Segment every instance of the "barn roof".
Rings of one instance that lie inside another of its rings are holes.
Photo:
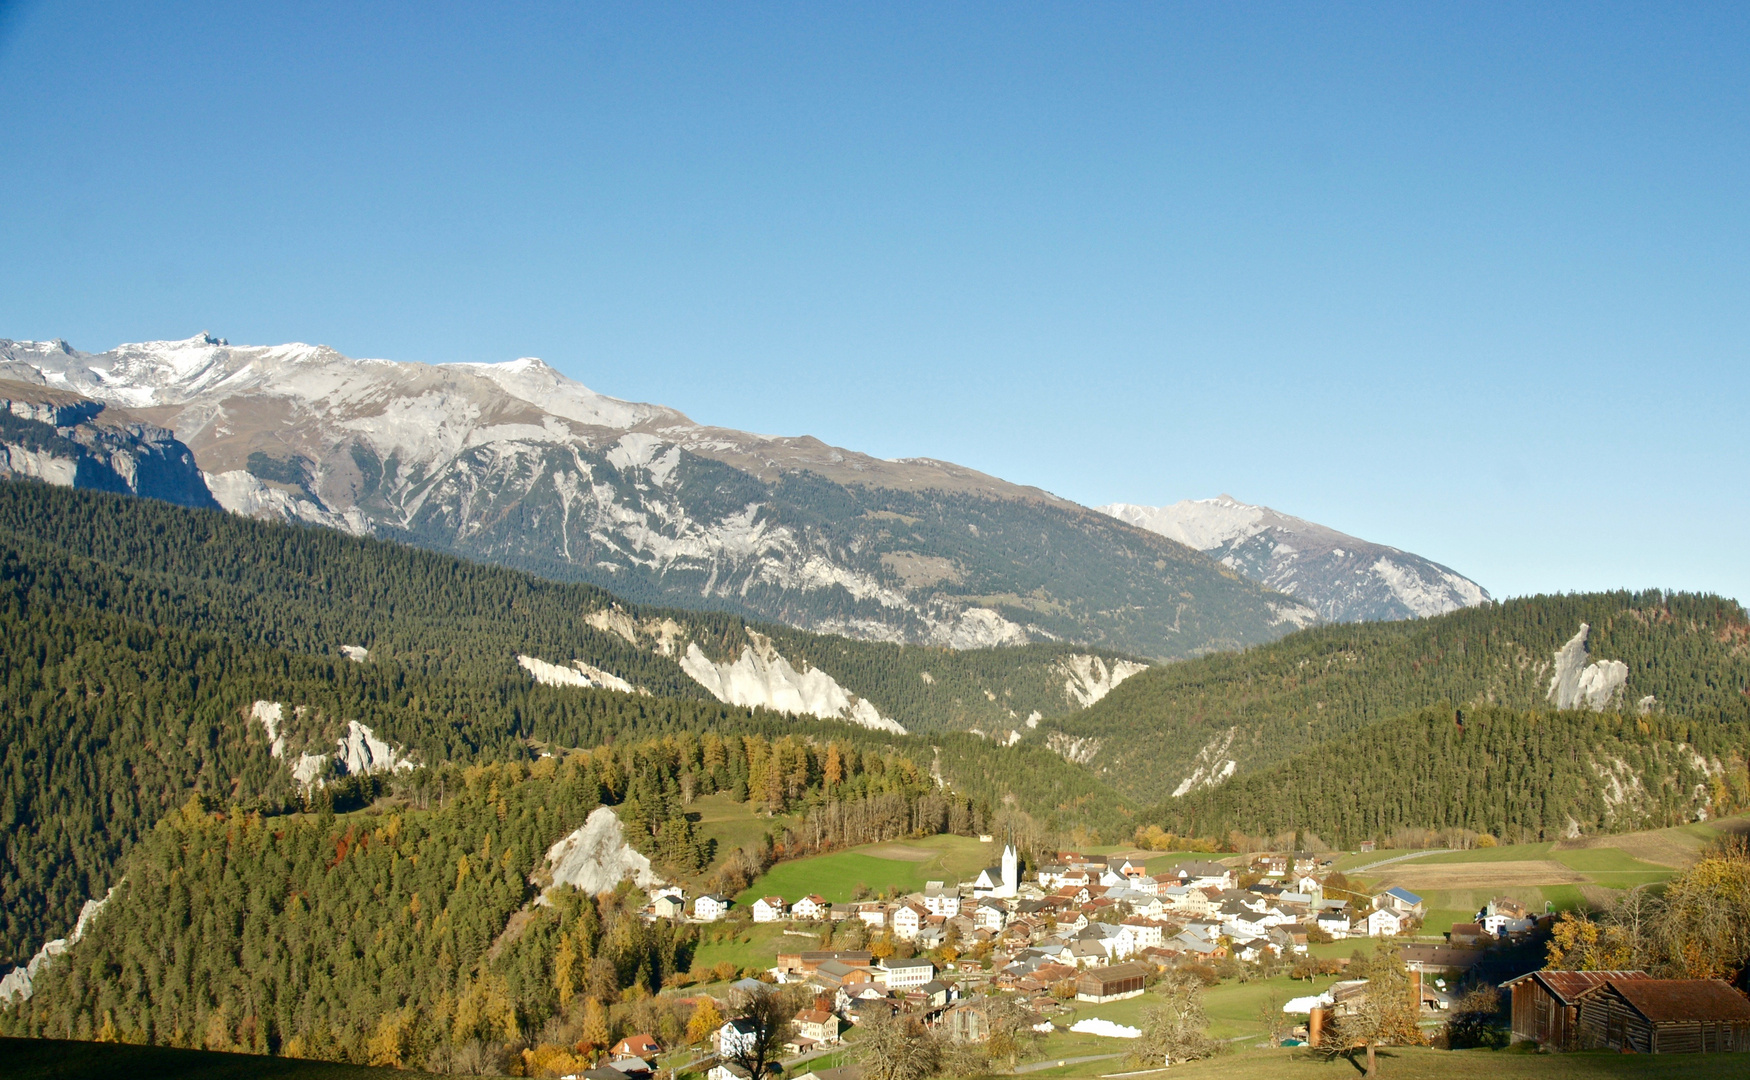
[[[1608,985],[1652,1023],[1705,1021],[1714,1022],[1750,1022],[1750,1001],[1722,981],[1706,979],[1657,980],[1611,980]]]
[[[1643,971],[1612,970],[1596,971],[1541,970],[1529,973],[1502,984],[1502,989],[1509,989],[1527,980],[1536,979],[1555,997],[1565,1005],[1572,1004],[1580,995],[1603,986],[1608,981],[1650,980],[1651,976]]]

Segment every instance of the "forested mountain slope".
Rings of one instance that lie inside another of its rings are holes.
[[[895,747],[957,790],[994,805],[1012,790],[1052,825],[1125,832],[1121,802],[1093,776],[1035,745],[1009,747],[963,732],[913,737],[714,701],[672,657],[588,621],[604,613],[656,623],[669,640],[704,640],[714,651],[748,639],[740,621],[721,615],[665,630],[666,617],[623,606],[589,586],[563,585],[391,544],[125,498],[9,481],[0,487],[0,755],[0,969],[69,929],[83,901],[103,895],[131,844],[190,792],[270,813],[297,807],[304,789],[292,777],[307,755],[320,773],[349,771],[328,763],[385,743],[362,771],[391,762],[511,761],[661,732],[789,733],[871,748]],[[939,677],[917,685],[997,710],[986,686],[1067,697],[1057,678],[1065,654],[1038,646],[989,654],[913,648]],[[612,669],[651,693],[541,685],[516,660],[525,648]],[[772,631],[827,661],[858,657],[868,670],[905,683],[907,650]],[[291,742],[277,748],[257,702]],[[340,652],[348,644],[370,649],[359,663]]]
[[[1657,713],[1641,716],[1583,711],[1536,713],[1486,706],[1462,710],[1437,707],[1390,719],[1301,750],[1285,761],[1163,803],[1143,816],[1181,835],[1225,836],[1234,829],[1250,836],[1273,836],[1291,832],[1341,848],[1402,833],[1445,833],[1444,842],[1465,842],[1470,834],[1488,834],[1509,843],[1664,827],[1730,813],[1750,804],[1750,773],[1745,772],[1750,723],[1739,720],[1695,719]]]
[[[1620,662],[1622,683],[1592,707],[1719,724],[1740,724],[1750,715],[1750,623],[1740,605],[1720,597],[1652,591],[1530,597],[1470,608],[1426,620],[1319,627],[1250,650],[1150,668],[1086,711],[1040,724],[1038,736],[1138,799],[1156,801],[1218,783],[1226,777],[1282,762],[1314,744],[1352,736],[1370,724],[1433,705],[1494,705],[1524,711],[1554,708],[1550,690],[1558,652],[1569,646],[1577,678],[1590,666],[1600,678]],[[1587,641],[1574,645],[1583,623],[1591,628]]]
[[[1070,640],[1149,657],[1181,657],[1273,639],[1316,618],[1310,607],[1258,585],[1185,546],[1042,492],[931,459],[885,461],[804,438],[767,437],[699,425],[672,409],[606,398],[530,358],[501,364],[430,365],[354,359],[321,346],[240,347],[203,335],[180,342],[147,342],[90,355],[57,342],[0,342],[0,375],[123,406],[173,431],[190,446],[221,505],[238,513],[304,520],[603,586],[630,600],[712,610],[867,640],[968,647]]]
[[[689,964],[697,933],[692,927],[642,920],[623,889],[597,898],[557,880],[548,847],[583,824],[599,804],[613,804],[634,847],[652,851],[665,874],[697,862],[684,812],[683,782],[700,792],[737,788],[763,804],[806,814],[827,806],[868,807],[875,835],[848,837],[852,843],[948,827],[950,804],[903,758],[816,750],[799,739],[727,740],[709,736],[636,742],[532,763],[435,769],[385,813],[270,818],[192,798],[164,819],[127,859],[125,877],[75,949],[40,975],[30,999],[0,1010],[0,1027],[12,1033],[110,1038],[385,1063],[454,1067],[451,1056],[473,1043],[504,1044],[537,1033],[555,1015],[582,1013],[586,997],[613,1004],[625,990],[647,997]]]
[[[184,510],[147,501],[108,499],[26,483],[0,483],[0,541],[14,547],[46,604],[86,604],[156,625],[184,625],[298,653],[340,658],[342,646],[363,647],[374,660],[394,660],[436,676],[468,667],[523,681],[530,677],[516,659],[523,654],[563,667],[575,660],[659,696],[713,698],[690,671],[732,665],[764,640],[799,674],[817,667],[848,693],[909,730],[980,728],[991,732],[1021,726],[1031,713],[1060,713],[1096,699],[1140,666],[1109,652],[1046,644],[989,651],[865,642],[754,623],[725,614],[642,608],[589,585],[556,583],[519,572],[329,531]],[[687,657],[695,644],[705,666]]]

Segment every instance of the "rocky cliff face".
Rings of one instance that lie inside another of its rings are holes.
[[[0,476],[28,477],[57,485],[140,495],[192,507],[217,508],[190,450],[169,431],[137,420],[122,410],[111,410],[101,402],[37,384],[0,379]]]
[[[1212,499],[1188,500],[1160,508],[1118,503],[1099,508],[1104,512],[1202,551],[1250,579],[1310,604],[1323,620],[1341,622],[1429,617],[1488,601],[1489,595],[1481,586],[1446,567],[1399,549],[1368,542],[1318,524],[1222,496]]]
[[[857,638],[966,648],[1055,640],[1086,642],[1150,657],[1179,657],[1269,640],[1316,620],[1311,607],[1261,587],[1182,545],[1049,495],[936,460],[883,461],[804,438],[767,437],[699,425],[674,410],[601,396],[532,358],[497,364],[424,365],[349,358],[321,346],[234,347],[204,334],[186,341],[144,343],[88,355],[62,343],[0,342],[0,373],[90,397],[172,430],[192,449],[219,503],[235,512],[300,520],[382,536],[603,586],[630,599],[711,608]]]

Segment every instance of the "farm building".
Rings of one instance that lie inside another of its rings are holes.
[[[1151,969],[1139,964],[1121,964],[1085,970],[1076,982],[1076,999],[1083,1002],[1101,1003],[1139,996],[1144,992],[1146,979]]]
[[[1610,1049],[1646,1053],[1750,1052],[1750,1001],[1723,981],[1702,979],[1612,979],[1580,995],[1579,1044],[1583,1049]]]
[[[1502,988],[1511,992],[1511,1026],[1513,1042],[1531,1041],[1557,1049],[1572,1049],[1579,1045],[1579,999],[1582,994],[1600,987],[1609,979],[1628,981],[1651,979],[1647,973],[1639,971],[1545,971],[1533,972],[1505,983]]]

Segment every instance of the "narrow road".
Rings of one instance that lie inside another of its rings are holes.
[[[1054,1058],[1019,1066],[1014,1070],[1014,1074],[1029,1073],[1069,1065],[1120,1058],[1128,1052],[1120,1052],[1108,1054],[1062,1058]]]
[[[1418,858],[1427,855],[1446,852],[1452,849],[1427,849],[1381,860],[1344,871],[1345,875],[1356,874],[1401,861]]]

